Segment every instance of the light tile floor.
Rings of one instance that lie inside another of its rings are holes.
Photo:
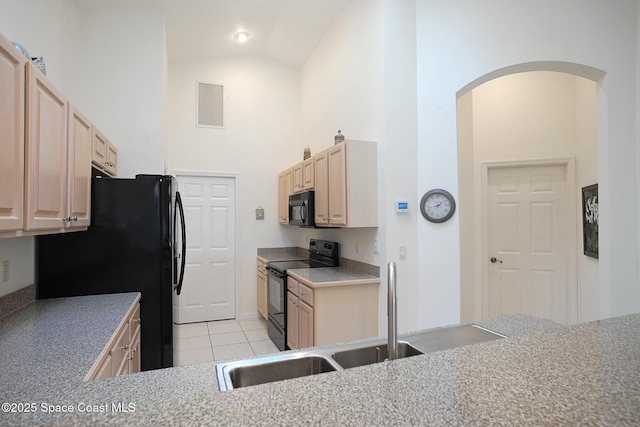
[[[211,362],[226,359],[251,356],[278,352],[277,348],[270,339],[267,332],[267,322],[262,319],[240,321],[232,320],[195,323],[179,325],[174,324],[174,366],[182,366],[200,363]]]

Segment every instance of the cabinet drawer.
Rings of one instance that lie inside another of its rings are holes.
[[[85,381],[112,376],[122,375],[131,372],[130,365],[131,350],[133,342],[139,342],[140,338],[140,298],[139,294],[132,304],[98,357],[84,379]],[[136,351],[139,359],[140,348],[138,344]]]
[[[258,259],[257,262],[257,268],[258,272],[265,274],[266,274],[266,263]]]
[[[133,312],[129,318],[129,340],[131,341],[136,334],[140,329],[140,325],[141,321],[140,316],[140,304],[136,304],[135,308]]]
[[[137,330],[131,341],[129,351],[129,373],[136,373],[141,371],[140,366],[141,361],[140,348],[140,329],[139,326]]]
[[[299,287],[300,285],[298,281],[294,279],[290,276],[288,276],[287,283],[287,289],[295,295],[298,296],[299,294]]]
[[[123,374],[123,366],[127,361],[130,340],[129,329],[129,324],[125,323],[122,328],[118,333],[115,343],[111,350],[112,362],[112,371],[115,376]]]
[[[308,305],[312,306],[314,305],[313,298],[314,298],[313,291],[312,289],[302,284],[299,284],[299,295],[300,299],[307,303]]]

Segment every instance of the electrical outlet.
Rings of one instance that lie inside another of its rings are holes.
[[[360,252],[360,242],[358,241],[356,241],[356,245],[355,250],[356,250],[356,254],[359,254]]]
[[[5,283],[9,281],[9,260],[6,260],[2,261],[2,282]]]
[[[374,252],[375,254],[379,254],[379,243],[378,239],[375,239],[374,242]]]

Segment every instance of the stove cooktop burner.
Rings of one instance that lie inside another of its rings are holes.
[[[310,239],[309,248],[309,259],[305,260],[295,260],[268,262],[267,267],[284,275],[288,269],[314,268],[323,267],[334,267],[339,266],[339,243],[317,239]]]

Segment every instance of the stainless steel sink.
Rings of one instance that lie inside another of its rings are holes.
[[[317,354],[292,353],[288,354],[217,364],[218,383],[221,391],[260,384],[335,371],[339,368],[327,357]]]
[[[477,325],[462,325],[458,326],[454,326],[428,331],[414,335],[406,339],[415,347],[424,353],[429,353],[493,340],[505,338],[505,336]]]
[[[221,363],[216,365],[218,384],[221,391],[328,372],[382,362],[388,357],[386,341],[377,340],[366,342],[344,344],[307,350]],[[404,336],[402,341],[398,341],[398,359],[433,352],[504,338],[506,336],[476,325],[462,325],[442,328]]]
[[[381,344],[357,349],[341,351],[334,353],[332,357],[338,364],[344,368],[349,368],[382,362],[388,358],[388,348],[387,344]],[[423,352],[417,349],[406,342],[399,341],[397,357],[402,358],[423,354]]]

